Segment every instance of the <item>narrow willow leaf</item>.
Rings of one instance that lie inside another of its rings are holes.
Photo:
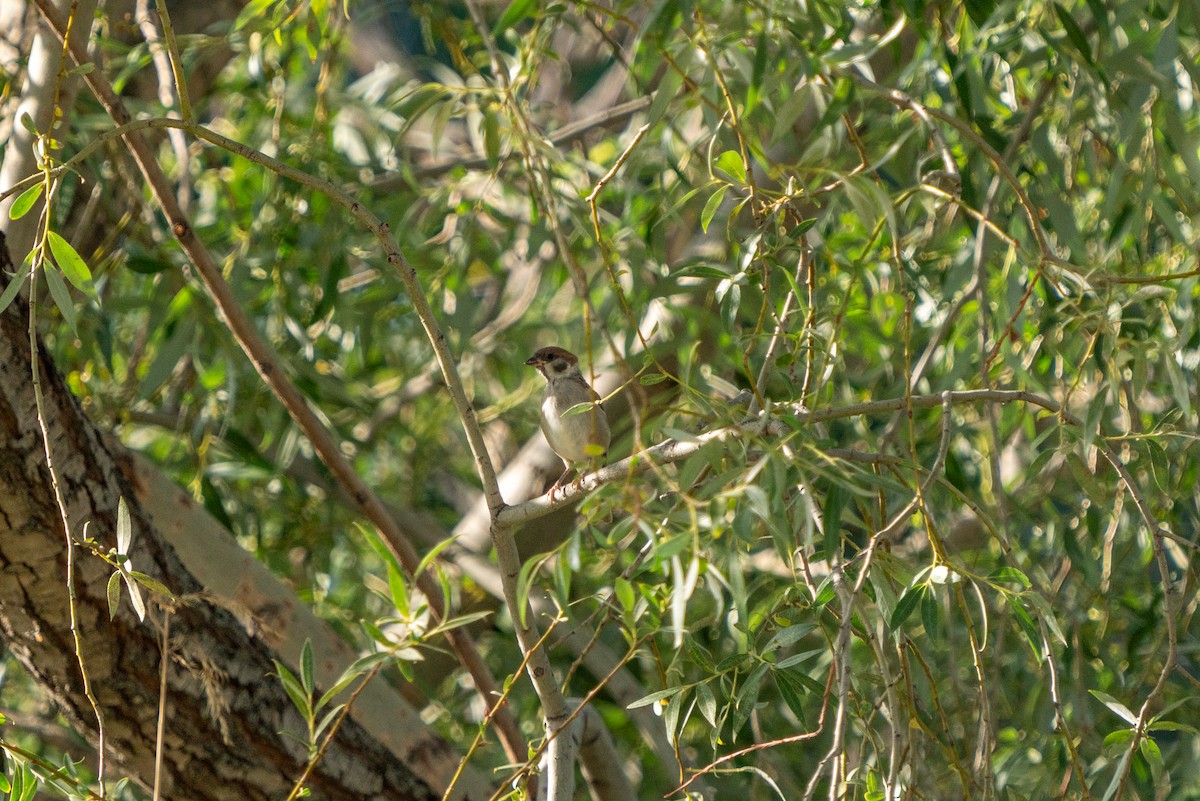
[[[119,607],[120,597],[121,575],[119,571],[114,571],[110,577],[107,584],[107,597],[110,616],[110,621],[114,619]]]
[[[512,0],[493,28],[492,35],[497,37],[505,31],[530,16],[530,12],[536,7],[536,0]]]
[[[0,313],[6,310],[11,303],[15,299],[28,278],[31,270],[29,264],[24,264],[10,281],[8,285],[0,296]]]
[[[920,584],[906,589],[898,601],[889,620],[889,628],[896,631],[918,606],[926,592],[926,585]]]
[[[306,639],[302,647],[301,660],[301,683],[307,695],[311,695],[315,686],[314,661],[311,639]]]
[[[44,183],[37,183],[21,193],[14,202],[9,211],[9,217],[13,220],[18,220],[27,214],[34,206],[44,190]]]
[[[132,537],[131,519],[129,513],[124,497],[122,496],[119,500],[118,504],[117,523],[117,550],[119,554],[128,557],[130,549]],[[127,566],[131,565],[130,561],[126,561]]]
[[[81,291],[91,293],[92,274],[86,263],[65,238],[53,231],[48,231],[48,237],[49,245],[55,261],[63,273],[72,284]]]
[[[76,321],[76,310],[67,288],[59,271],[52,269],[46,269],[45,273],[51,296],[63,316],[64,321],[74,336],[78,337]]]
[[[652,704],[661,700],[671,698],[683,691],[684,687],[674,687],[651,693],[627,705],[626,709],[634,709]]]
[[[163,584],[156,579],[144,573],[136,571],[129,571],[130,577],[140,585],[168,599],[174,599],[174,594]]]
[[[711,726],[716,727],[717,723],[716,714],[717,711],[716,700],[712,690],[706,682],[697,686],[697,702],[705,719]]]
[[[932,640],[936,640],[938,636],[939,626],[939,606],[937,596],[932,592],[926,592],[923,596],[921,602],[921,612],[922,622],[925,629],[926,636]]]
[[[1031,583],[1027,576],[1020,570],[1014,567],[1006,566],[998,569],[988,576],[988,580],[994,583],[1014,582],[1019,583],[1026,588],[1030,587]]]
[[[1096,690],[1089,690],[1090,693],[1112,711],[1128,723],[1136,726],[1138,718],[1127,706],[1109,694]]]
[[[402,572],[392,564],[388,562],[387,569],[389,591],[392,603],[401,616],[407,617],[411,614],[407,584]]]
[[[305,720],[311,720],[313,716],[310,699],[305,692],[299,681],[289,669],[277,660],[273,660],[276,667],[277,673],[285,690],[291,699],[294,705],[301,714]]]
[[[144,621],[146,614],[146,607],[138,585],[128,571],[123,569],[119,572],[130,592],[130,599],[136,613],[140,621]]]
[[[788,707],[803,725],[805,723],[804,698],[806,687],[791,674],[782,670],[775,670],[772,674],[781,696]]]
[[[622,577],[617,577],[614,583],[614,591],[623,608],[627,611],[632,611],[635,604],[635,593],[631,582]]]
[[[709,226],[713,218],[721,204],[729,187],[725,185],[716,190],[706,203],[701,215],[700,219],[702,230],[706,233]]]
[[[235,31],[239,30],[257,17],[262,16],[268,7],[273,6],[276,0],[251,0],[241,11],[235,21],[233,29]]]

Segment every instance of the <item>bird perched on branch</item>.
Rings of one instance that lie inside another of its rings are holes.
[[[605,412],[598,403],[599,398],[581,374],[578,357],[564,349],[554,345],[538,349],[525,363],[536,368],[547,381],[541,406],[541,428],[550,446],[565,464],[565,471],[548,491],[552,494],[560,486],[578,463],[598,463],[606,456],[610,440],[610,430]],[[585,403],[587,408],[570,410]]]

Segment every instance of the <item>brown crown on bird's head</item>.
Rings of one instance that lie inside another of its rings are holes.
[[[562,375],[578,364],[578,358],[570,352],[558,346],[549,346],[538,349],[524,364],[535,367],[544,376],[548,378],[547,367],[556,375]]]

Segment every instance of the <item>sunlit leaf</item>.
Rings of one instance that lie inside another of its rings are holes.
[[[53,231],[48,231],[47,238],[55,261],[68,280],[79,290],[89,294],[92,290],[92,277],[91,272],[83,258],[77,253],[72,245],[60,235]]]
[[[9,208],[9,218],[15,221],[22,218],[31,210],[41,196],[45,185],[42,183],[36,183],[21,193]]]

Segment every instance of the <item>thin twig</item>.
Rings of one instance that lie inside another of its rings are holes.
[[[172,610],[162,607],[163,621],[161,635],[161,654],[158,716],[156,728],[155,761],[152,797],[153,801],[159,801],[161,790],[162,763],[165,749],[165,731],[167,696],[167,685],[169,661],[170,631],[170,622]]]
[[[166,35],[165,42],[160,39],[150,14],[151,0],[137,0],[135,15],[143,37],[149,48],[157,77],[159,100],[165,108],[170,109],[177,99],[182,118],[191,119],[186,94],[186,89],[175,46],[173,29],[170,24],[165,5],[161,0],[157,0],[159,17]],[[187,142],[183,132],[172,128],[168,134],[177,162],[177,176],[179,184],[177,195],[182,209],[187,210],[190,204],[191,180]]]
[[[182,248],[192,262],[226,324],[263,379],[306,435],[318,455],[368,519],[373,522],[406,569],[414,573],[421,558],[383,503],[351,466],[336,440],[286,374],[280,362],[239,305],[215,260],[196,234],[187,216],[183,213],[160,166],[138,131],[132,129],[123,137]],[[399,249],[386,224],[342,190],[186,120],[160,120],[160,127],[178,127],[322,192],[351,212],[379,240],[389,263],[397,269],[433,349],[466,433],[490,509],[503,508],[495,475],[475,413],[467,397],[444,333],[440,329],[414,269]],[[460,628],[446,632],[448,643],[472,677],[477,691],[490,710],[499,694],[496,682],[468,634]],[[128,110],[99,70],[90,70],[83,77],[118,126],[132,121]],[[506,751],[514,762],[522,760],[527,746],[512,715],[503,712],[495,717]],[[439,621],[446,617],[437,583],[427,573],[416,580]],[[42,16],[61,39],[67,26],[49,0],[34,0]],[[87,63],[86,52],[66,44],[77,64]]]
[[[695,772],[689,779],[665,795],[664,798],[683,791],[700,777],[727,762],[747,754],[792,743],[814,739],[823,732],[826,713],[833,683],[835,673],[832,664],[824,691],[823,699],[816,728],[812,731],[806,732],[752,745],[727,754],[721,757]]]
[[[192,115],[190,101],[188,96],[187,85],[173,27],[165,0],[155,0],[156,5],[163,31],[167,50],[170,60],[174,80],[175,94],[179,104],[179,110],[183,119],[192,120]]]
[[[557,148],[571,143],[597,128],[612,125],[626,120],[649,107],[653,97],[647,96],[637,98],[601,111],[559,128],[544,138],[549,144]],[[485,155],[476,155],[449,159],[413,169],[413,178],[419,180],[433,178],[457,168],[468,170],[486,169],[492,167],[492,161]],[[371,189],[379,191],[392,191],[406,184],[409,180],[406,176],[398,174],[387,174],[374,179],[370,184]]]
[[[599,179],[594,187],[585,200],[592,206],[593,218],[596,214],[596,200],[600,192],[616,174],[624,164],[638,144],[650,128],[650,124],[645,124],[636,131],[632,140],[605,175]]]
[[[48,174],[51,154],[50,133],[45,133],[37,140],[46,188],[38,243],[35,248],[29,276],[28,328],[31,382],[35,400],[36,415],[53,492],[65,539],[66,553],[66,586],[68,593],[69,620],[76,658],[82,682],[82,689],[97,722],[98,752],[97,781],[101,798],[105,795],[105,775],[107,740],[106,723],[93,690],[84,652],[78,617],[78,595],[75,580],[76,557],[69,512],[55,463],[41,382],[40,364],[42,355],[37,335],[38,275],[44,267],[49,245],[49,238],[56,183]],[[71,25],[75,19],[73,13],[67,22],[63,36],[64,43],[69,41]],[[64,52],[62,69],[65,70],[66,58]]]
[[[379,661],[364,675],[361,681],[341,708],[316,753],[311,756],[301,774],[297,779],[287,797],[285,801],[295,801],[303,792],[310,776],[322,759],[333,741],[335,735],[349,714],[356,700],[369,683],[384,667],[387,661]]]

